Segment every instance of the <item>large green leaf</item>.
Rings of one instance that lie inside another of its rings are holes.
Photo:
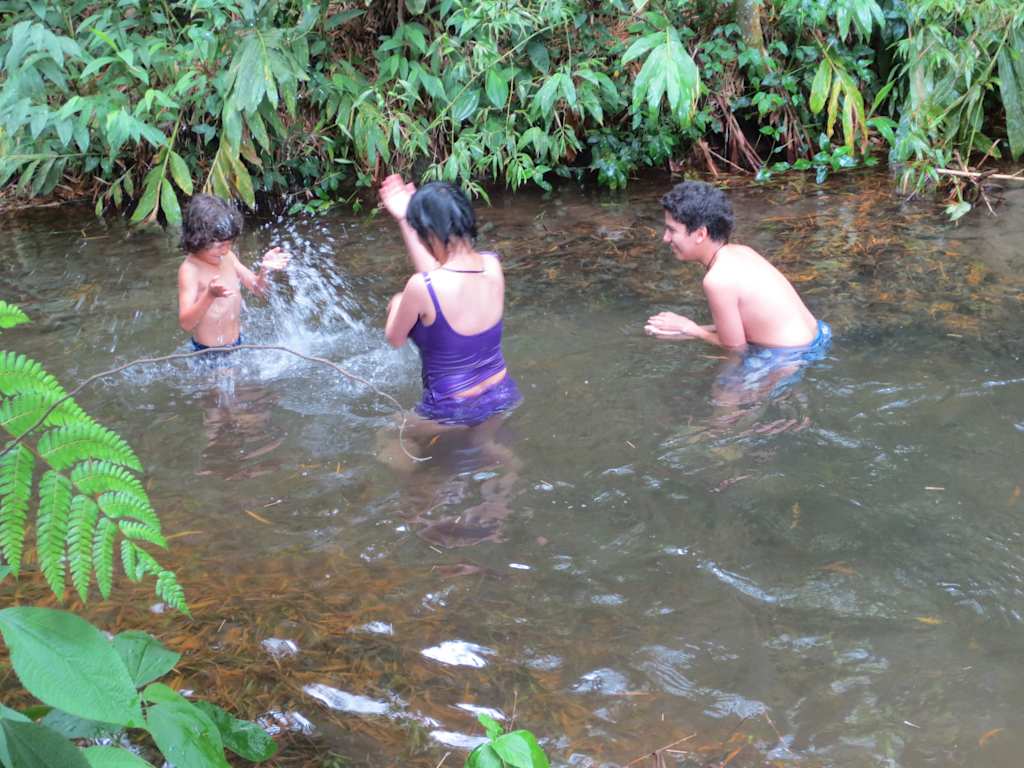
[[[817,114],[823,109],[828,97],[832,74],[832,68],[828,59],[823,58],[819,66],[813,81],[810,95],[809,104],[812,113]]]
[[[31,722],[30,718],[18,711],[0,704],[0,719],[10,719],[21,722]]]
[[[185,195],[192,195],[193,191],[193,184],[190,171],[185,160],[177,153],[172,150],[168,150],[169,154],[168,158],[171,175],[175,182]]]
[[[114,647],[124,663],[136,687],[141,687],[169,672],[180,659],[180,654],[169,650],[153,637],[144,631],[133,630],[120,633],[112,639]]]
[[[82,752],[62,736],[44,726],[31,722],[27,723],[6,719],[0,721],[4,744],[0,748],[0,756],[5,757],[7,768],[90,768],[88,763]]]
[[[1000,91],[1006,116],[1007,135],[1010,146],[1011,157],[1016,161],[1024,152],[1024,55],[1020,46],[1024,46],[1024,32],[1018,32],[1015,38],[1015,47],[1005,47],[1000,50],[998,58],[1000,86]]]
[[[490,744],[481,744],[472,751],[468,757],[465,764],[465,768],[505,768],[501,759]]]
[[[663,97],[667,97],[670,110],[682,122],[689,121],[700,87],[700,78],[696,65],[680,42],[678,34],[672,27],[664,33],[657,33],[664,41],[650,53],[634,83],[633,96],[633,109],[638,110],[641,104],[646,101],[649,114],[654,115],[659,111]]]
[[[161,203],[161,207],[168,223],[174,225],[180,224],[181,220],[181,211],[177,197],[171,184],[165,182],[161,187],[160,195]]]
[[[147,715],[149,732],[166,759],[179,768],[230,768],[223,753],[223,744],[217,727],[202,711],[184,699],[156,704],[150,708]]]
[[[42,702],[77,716],[133,727],[141,726],[143,722],[140,702],[128,672],[113,646],[101,632],[83,619],[71,613],[46,608],[14,607],[0,611],[0,630],[10,651],[11,663],[23,686]]]
[[[504,107],[508,99],[509,89],[509,84],[501,72],[496,68],[492,68],[487,72],[486,79],[486,92],[489,99],[494,106],[499,108]]]
[[[88,762],[89,768],[153,768],[152,765],[128,750],[111,747],[96,746],[85,749],[83,755]]]
[[[259,762],[268,759],[276,754],[278,746],[271,736],[256,723],[238,719],[218,706],[208,702],[198,701],[194,705],[204,712],[217,727],[225,747],[240,756],[252,762]]]
[[[529,731],[519,730],[504,735],[492,741],[492,745],[495,751],[505,763],[514,768],[549,768],[549,763],[545,755],[537,743],[535,737]]]
[[[103,723],[69,714],[59,709],[51,709],[39,722],[68,739],[94,739],[106,736],[112,736],[123,730],[121,726],[107,723]]]
[[[480,93],[479,89],[473,88],[464,92],[452,105],[451,115],[454,121],[460,123],[471,117],[478,107],[480,99]]]

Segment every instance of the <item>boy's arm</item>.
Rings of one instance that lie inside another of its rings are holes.
[[[198,276],[186,264],[179,269],[178,281],[179,325],[186,332],[191,333],[200,322],[216,298],[230,296],[232,292],[220,283],[218,278],[214,278],[200,295],[196,297],[198,282]]]
[[[289,255],[282,248],[273,248],[264,255],[259,272],[255,274],[243,264],[234,252],[230,252],[241,283],[249,290],[262,298],[266,297],[269,286],[269,277],[271,272],[281,269],[288,265]]]
[[[742,351],[747,347],[746,333],[739,307],[739,298],[735,285],[730,282],[705,279],[704,288],[714,322],[714,330],[710,331],[702,328],[701,338],[723,348],[735,351]]]
[[[738,295],[730,282],[704,282],[704,289],[714,321],[712,325],[700,326],[689,318],[674,313],[664,312],[649,318],[644,331],[649,335],[664,339],[680,339],[699,338],[709,343],[729,350],[742,351],[746,346],[746,338],[739,307]]]

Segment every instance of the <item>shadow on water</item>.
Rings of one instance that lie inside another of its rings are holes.
[[[832,351],[785,388],[722,395],[723,356],[697,342],[661,343],[642,337],[642,320],[663,308],[707,318],[696,272],[671,260],[660,241],[660,184],[642,184],[617,197],[577,193],[499,195],[482,211],[482,245],[502,252],[508,279],[506,355],[525,403],[489,432],[410,436],[410,448],[435,458],[410,468],[392,461],[396,428],[389,404],[334,372],[272,351],[238,354],[228,374],[209,374],[175,362],[130,371],[84,392],[79,402],[131,441],[147,467],[147,483],[173,545],[165,561],[180,571],[194,615],[192,622],[151,608],[152,594],[121,581],[117,599],[88,609],[105,629],[147,628],[184,655],[172,681],[279,730],[285,743],[277,765],[320,765],[336,754],[356,765],[460,763],[481,732],[474,718],[482,710],[534,730],[557,765],[620,765],[677,741],[661,757],[666,765],[1002,766],[1023,748],[1024,675],[1018,665],[1024,616],[1022,341],[1022,195],[1008,191],[1000,217],[949,225],[926,208],[900,204],[884,174],[850,174],[820,187],[799,178],[772,186],[735,186],[738,235],[777,263],[836,333]],[[4,335],[4,345],[31,353],[68,384],[134,357],[184,350],[186,339],[175,327],[174,278],[180,257],[171,238],[70,215],[67,226],[30,214],[0,221],[2,298],[22,303],[34,325]],[[295,260],[267,306],[251,301],[243,322],[247,341],[283,344],[336,361],[412,405],[420,393],[416,353],[387,349],[379,329],[386,300],[408,276],[399,240],[384,221],[336,214],[317,219],[258,223],[241,245],[249,262],[271,244],[287,246]],[[5,600],[52,602],[34,579],[10,588]]]

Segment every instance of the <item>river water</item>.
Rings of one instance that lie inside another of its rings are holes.
[[[483,731],[474,719],[481,710],[534,731],[556,765],[622,765],[680,739],[665,765],[1008,766],[1024,748],[1024,341],[1024,192],[1007,189],[996,218],[979,213],[954,226],[929,206],[902,202],[885,174],[848,174],[820,186],[800,178],[733,189],[739,240],[758,248],[791,277],[814,313],[832,322],[835,338],[829,356],[780,391],[723,389],[721,354],[700,342],[658,342],[641,334],[645,317],[670,308],[709,323],[695,266],[675,263],[660,239],[662,178],[613,196],[563,187],[551,195],[498,193],[480,208],[481,246],[501,252],[507,273],[506,358],[526,399],[497,432],[467,440],[457,433],[405,447],[431,461],[401,462],[393,403],[333,370],[276,352],[239,352],[234,370],[214,375],[179,360],[134,368],[90,386],[77,401],[134,445],[172,547],[161,560],[179,570],[195,619],[160,612],[151,593],[119,581],[113,601],[89,605],[90,616],[106,628],[143,627],[186,655],[170,680],[281,731],[280,765],[419,765],[459,764]],[[181,256],[171,235],[98,222],[83,211],[56,209],[5,217],[0,223],[0,297],[21,304],[34,324],[3,333],[3,347],[30,353],[68,385],[135,358],[186,351],[176,320],[176,272]],[[385,218],[331,212],[316,219],[251,220],[240,250],[249,263],[272,244],[289,248],[294,262],[267,305],[251,300],[243,322],[246,338],[328,358],[412,407],[420,392],[416,351],[389,349],[381,330],[384,307],[409,274],[397,233]],[[29,578],[16,599],[46,599]]]

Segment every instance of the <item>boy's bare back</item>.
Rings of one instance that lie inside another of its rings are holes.
[[[720,249],[714,263],[705,276],[702,285],[715,319],[716,327],[738,317],[746,342],[769,347],[795,347],[808,344],[817,334],[817,321],[807,308],[792,285],[771,263],[750,247],[737,244],[727,244]]]

